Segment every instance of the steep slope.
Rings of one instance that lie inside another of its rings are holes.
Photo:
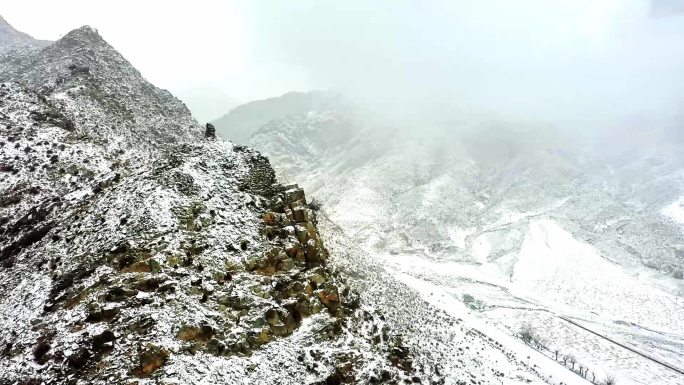
[[[385,324],[383,312],[349,288],[343,275],[329,268],[329,253],[321,241],[316,218],[300,188],[280,186],[267,159],[256,152],[223,140],[201,139],[200,128],[180,101],[151,85],[90,27],[82,27],[42,50],[19,56],[1,66],[0,109],[0,340],[0,384],[223,383],[273,384],[396,383],[406,380],[444,382],[434,362],[414,361],[415,352],[404,346],[399,335]]]
[[[121,140],[140,146],[154,146],[159,142],[195,138],[199,138],[202,131],[193,119],[186,106],[167,91],[154,87],[92,28],[84,26],[67,34],[60,40],[41,50],[20,58],[17,62],[0,67],[0,81],[15,81],[48,97],[54,107],[68,112],[65,116],[83,131],[100,140],[108,141],[110,146]]]

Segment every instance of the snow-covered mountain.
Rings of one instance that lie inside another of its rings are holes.
[[[434,384],[579,383],[577,376],[553,375],[522,359],[529,352],[510,349],[435,307],[382,269],[381,265],[358,247],[360,238],[341,236],[343,230],[318,215],[300,187],[280,185],[268,159],[255,151],[220,138],[206,137],[183,103],[169,93],[150,84],[92,28],[83,26],[44,48],[29,47],[5,52],[0,67],[0,168],[0,384],[254,384],[429,383]],[[288,138],[309,147],[305,137]]]
[[[270,121],[285,116],[301,114],[311,110],[319,110],[335,104],[337,97],[334,93],[322,91],[312,91],[307,93],[297,92],[291,92],[276,98],[272,98],[250,102],[239,106],[232,110],[227,114],[217,119],[212,122],[216,127],[219,134],[237,143],[245,144],[254,132]]]
[[[671,366],[684,368],[684,333],[683,228],[684,162],[681,155],[681,138],[678,127],[623,126],[617,131],[588,136],[527,123],[490,122],[468,119],[448,122],[402,123],[348,111],[350,103],[344,102],[285,116],[273,108],[273,119],[255,132],[248,143],[269,156],[281,178],[296,180],[321,203],[327,218],[417,292],[427,290],[466,302],[478,320],[493,323],[510,335],[518,333],[522,325],[530,322],[560,354],[573,354],[594,370],[615,373],[621,383],[680,383],[684,375],[618,346],[567,321],[573,321]]]

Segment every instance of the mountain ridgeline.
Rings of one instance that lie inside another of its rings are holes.
[[[330,255],[317,228],[317,217],[300,187],[279,185],[268,159],[255,151],[222,139],[204,138],[203,131],[182,102],[148,82],[90,26],[76,29],[54,43],[36,41],[5,26],[0,31],[3,48],[0,64],[0,224],[0,384],[246,383],[263,384],[397,383],[412,378],[443,383],[436,364],[418,360],[387,323],[383,311],[361,300],[344,275],[329,265]]]

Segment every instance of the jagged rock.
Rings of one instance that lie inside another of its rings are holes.
[[[286,258],[279,262],[276,268],[279,271],[289,271],[293,269],[295,265],[293,260],[290,258]]]
[[[218,298],[217,302],[221,304],[235,309],[242,310],[249,309],[253,302],[252,300],[244,296],[232,295],[226,295]]]
[[[101,333],[92,337],[92,349],[97,352],[105,350],[111,350],[113,347],[112,343],[116,340],[116,336],[111,330],[106,330]]]
[[[206,139],[215,139],[216,137],[216,130],[213,124],[207,122],[204,135]]]
[[[340,304],[340,298],[337,287],[331,284],[324,284],[323,289],[318,292],[318,297],[323,305],[327,307],[331,312],[335,312],[339,308]]]

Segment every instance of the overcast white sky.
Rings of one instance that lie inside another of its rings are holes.
[[[54,40],[84,23],[92,26],[152,82],[174,93],[186,102],[199,120],[209,120],[225,113],[236,103],[279,95],[288,91],[333,88],[400,109],[407,104],[435,109],[478,109],[505,113],[565,119],[582,115],[594,121],[614,115],[672,113],[683,105],[684,20],[681,16],[653,19],[649,0],[611,0],[351,1],[161,1],[23,0],[0,3],[0,12],[13,26],[38,38]],[[666,3],[680,0],[653,0]]]

